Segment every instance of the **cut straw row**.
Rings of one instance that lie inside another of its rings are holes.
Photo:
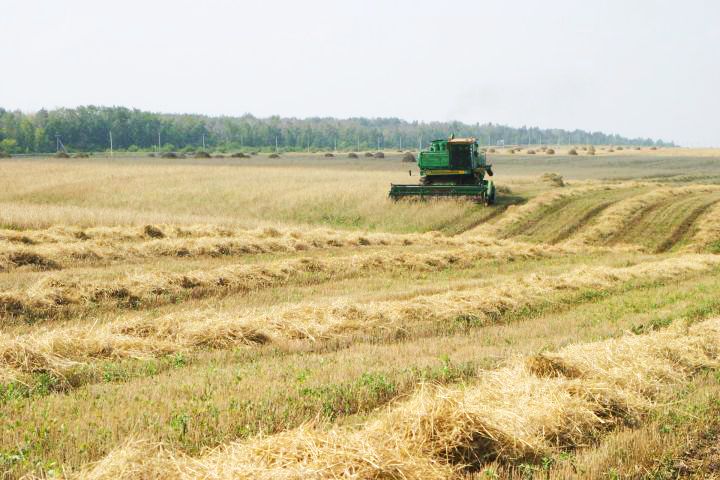
[[[502,236],[504,232],[543,209],[563,199],[577,197],[597,191],[623,188],[638,187],[642,185],[635,182],[624,182],[610,185],[586,184],[575,187],[559,188],[550,190],[543,193],[520,205],[513,205],[509,206],[506,212],[495,222],[491,224],[478,227],[485,234],[497,236]],[[472,230],[465,235],[476,235],[478,231]]]
[[[132,275],[111,281],[65,279],[59,275],[47,275],[26,291],[0,293],[0,315],[9,318],[52,318],[78,308],[92,308],[101,304],[121,308],[136,308],[166,304],[191,296],[195,298],[221,294],[248,292],[295,283],[314,282],[391,271],[438,271],[449,267],[466,268],[483,259],[512,259],[535,258],[570,254],[579,251],[574,247],[554,246],[550,247],[509,241],[475,240],[465,242],[469,246],[430,253],[371,253],[346,257],[304,258],[261,264],[237,264],[214,269],[175,273],[166,272]]]
[[[648,209],[662,202],[675,198],[682,198],[687,195],[716,192],[720,192],[720,186],[702,185],[692,185],[672,188],[665,186],[661,186],[647,193],[625,199],[605,209],[589,227],[584,229],[570,239],[568,243],[582,245],[603,244],[622,232],[636,221]]]
[[[720,201],[711,207],[698,219],[696,231],[685,250],[688,251],[705,251],[709,248],[717,253],[720,252]]]
[[[19,241],[0,240],[0,271],[6,271],[21,267],[29,267],[38,270],[59,269],[84,264],[104,264],[112,262],[164,257],[194,258],[202,256],[219,257],[232,257],[268,253],[290,253],[324,249],[357,248],[372,246],[403,246],[418,245],[432,247],[460,246],[468,242],[435,234],[409,234],[405,235],[383,234],[369,234],[326,231],[300,231],[280,232],[276,230],[265,229],[257,232],[236,233],[227,237],[220,236],[165,238],[148,238],[140,237],[133,241],[102,239],[32,244]]]
[[[516,360],[500,370],[481,372],[470,385],[448,387],[423,385],[408,399],[397,402],[357,428],[337,426],[328,430],[308,425],[274,435],[227,444],[194,458],[166,449],[161,445],[134,440],[81,471],[78,477],[90,479],[182,478],[249,479],[353,478],[372,479],[445,479],[490,462],[537,462],[556,453],[588,446],[602,434],[619,426],[632,426],[641,423],[657,402],[663,400],[700,370],[720,367],[720,319],[712,319],[691,327],[673,326],[663,331],[640,336],[630,335],[600,342],[570,346],[556,352]]]
[[[36,331],[18,336],[0,335],[0,367],[8,377],[29,373],[51,371],[61,376],[79,364],[100,359],[145,358],[201,348],[228,348],[241,345],[255,345],[271,342],[281,343],[296,340],[314,342],[361,336],[393,336],[411,330],[459,322],[480,326],[500,321],[503,314],[540,304],[548,300],[552,294],[587,289],[606,290],[630,281],[657,281],[708,270],[720,264],[720,256],[688,254],[684,256],[619,268],[603,267],[582,268],[560,275],[532,274],[496,285],[396,300],[358,304],[347,301],[328,303],[306,303],[269,310],[265,309],[240,313],[224,310],[210,309],[170,314],[155,318],[145,314],[92,327],[66,327]]]
[[[405,239],[422,239],[426,237],[439,237],[437,232],[418,234],[404,234],[357,232],[319,228],[274,228],[250,229],[232,228],[213,225],[191,225],[187,226],[169,225],[147,225],[143,227],[134,226],[120,227],[102,227],[86,228],[59,226],[38,230],[14,230],[0,229],[0,241],[21,245],[30,245],[82,243],[93,243],[99,245],[123,245],[151,240],[223,239],[250,240],[276,239],[315,240],[334,240],[340,242],[360,242],[364,239],[374,243],[388,242],[401,244]]]

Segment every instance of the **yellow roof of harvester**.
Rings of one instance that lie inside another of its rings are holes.
[[[471,137],[466,137],[468,138],[452,138],[448,140],[448,143],[457,144],[472,144],[476,142],[476,139]]]

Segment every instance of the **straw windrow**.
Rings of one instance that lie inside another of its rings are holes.
[[[136,441],[112,453],[101,461],[84,469],[82,478],[381,478],[407,479],[448,478],[469,468],[475,468],[492,461],[508,462],[534,461],[557,452],[590,446],[600,434],[621,425],[635,425],[641,422],[657,401],[701,370],[720,367],[720,319],[712,319],[686,329],[680,326],[642,336],[631,335],[595,343],[570,346],[552,354],[520,359],[497,371],[481,372],[472,385],[456,387],[423,385],[409,399],[396,403],[359,428],[337,427],[327,431],[308,425],[272,436],[229,444],[197,458],[172,453],[159,446]],[[562,370],[574,372],[568,377],[552,365],[562,365]]]
[[[716,253],[720,252],[720,203],[717,203],[701,216],[697,223],[697,229],[685,250],[688,251],[706,251],[709,249]]]
[[[570,239],[567,243],[579,245],[605,244],[609,240],[618,235],[630,225],[637,221],[639,215],[651,207],[674,197],[681,198],[687,195],[720,191],[720,187],[709,185],[693,185],[671,188],[665,186],[657,188],[647,193],[625,199],[606,209],[600,214],[592,225],[584,229]]]
[[[606,190],[624,188],[631,186],[639,186],[640,184],[634,183],[621,183],[610,185],[582,185],[574,187],[562,188],[550,190],[539,195],[533,198],[526,203],[517,206],[513,205],[509,206],[506,212],[494,223],[488,225],[482,224],[477,230],[471,230],[465,235],[476,235],[480,230],[483,234],[501,236],[503,232],[543,209],[563,199],[581,196],[588,193],[599,190]]]
[[[535,258],[564,255],[576,252],[577,248],[558,246],[546,247],[509,241],[476,240],[467,242],[468,246],[430,253],[375,253],[345,257],[317,258],[304,258],[261,264],[223,266],[212,270],[192,271],[185,273],[151,273],[126,277],[115,281],[87,281],[66,279],[58,275],[44,277],[26,291],[0,293],[0,315],[9,318],[52,318],[77,308],[91,308],[102,304],[122,308],[134,308],[167,304],[189,296],[196,298],[229,293],[243,293],[298,282],[318,282],[334,278],[345,278],[379,272],[396,271],[439,271],[451,266],[458,269],[468,268],[479,260]]]
[[[88,230],[93,237],[81,230],[52,229],[48,231],[6,232],[0,235],[0,269],[8,270],[31,263],[18,261],[11,257],[35,257],[56,268],[74,266],[79,262],[90,264],[140,260],[161,257],[193,258],[198,257],[234,257],[267,253],[289,253],[327,249],[421,245],[431,247],[457,247],[467,243],[437,234],[394,234],[378,233],[364,234],[326,230],[294,230],[282,231],[271,229],[253,231],[197,230],[186,231],[177,227],[165,229],[176,233],[168,236],[159,228],[147,225],[146,230],[128,229],[126,233],[120,229],[111,229],[103,234]],[[144,231],[157,232],[148,236]]]
[[[571,292],[590,288],[598,290],[607,289],[632,280],[656,281],[694,272],[707,271],[720,263],[718,255],[689,255],[619,268],[599,267],[583,268],[556,276],[535,274],[497,285],[405,299],[361,304],[349,302],[307,303],[278,309],[246,312],[242,314],[212,309],[171,314],[155,318],[146,315],[109,323],[90,329],[82,327],[60,328],[13,337],[7,336],[0,337],[0,366],[20,372],[54,371],[60,375],[78,362],[87,362],[103,358],[136,358],[157,356],[197,348],[226,348],[238,345],[252,345],[293,340],[316,342],[358,335],[394,335],[400,332],[439,324],[457,322],[481,326],[499,321],[502,315],[545,301],[549,295],[559,292]]]

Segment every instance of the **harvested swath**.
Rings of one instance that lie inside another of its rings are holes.
[[[535,197],[526,203],[519,205],[510,205],[498,221],[491,224],[485,224],[481,225],[483,234],[500,235],[534,214],[558,201],[565,199],[583,195],[598,190],[606,190],[622,188],[626,188],[636,184],[630,183],[620,183],[612,185],[583,185],[576,187],[550,190]],[[474,235],[473,230],[471,230],[464,235]]]
[[[91,329],[78,327],[50,329],[16,337],[0,336],[0,368],[21,372],[52,371],[62,375],[68,366],[101,358],[147,357],[199,348],[226,348],[234,346],[298,340],[316,342],[370,334],[392,336],[410,329],[437,324],[459,322],[482,326],[500,321],[503,314],[523,309],[547,300],[548,296],[560,292],[574,292],[585,289],[609,289],[630,281],[657,281],[708,270],[720,264],[720,256],[690,254],[684,256],[619,268],[597,267],[579,269],[559,276],[533,274],[496,285],[406,299],[359,304],[351,302],[307,303],[271,310],[264,309],[242,313],[209,309],[167,315],[155,318],[143,315],[98,326]]]
[[[642,336],[629,335],[616,339],[567,347],[555,353],[518,360],[499,370],[481,372],[471,386],[451,387],[423,385],[407,400],[398,402],[360,427],[334,427],[328,431],[308,425],[275,435],[231,443],[197,458],[165,450],[162,446],[135,440],[82,471],[82,478],[268,478],[448,478],[490,462],[537,462],[558,452],[581,448],[612,428],[641,423],[658,401],[703,369],[720,367],[720,319],[712,319],[686,329],[674,328]]]
[[[405,153],[402,158],[402,162],[411,163],[415,163],[416,161],[416,157],[410,152],[405,152]]]
[[[203,151],[199,151],[195,153],[194,157],[197,158],[211,158],[211,155],[207,152]]]
[[[137,229],[137,233],[131,229],[125,237],[118,233],[118,239],[100,234],[96,231],[62,231],[63,235],[74,240],[62,241],[53,237],[47,242],[44,234],[30,237],[13,233],[0,240],[0,249],[10,253],[25,245],[33,246],[21,249],[27,253],[45,258],[59,269],[64,265],[76,265],[80,263],[96,264],[159,257],[182,257],[193,258],[202,256],[219,257],[236,257],[266,253],[289,253],[325,249],[360,248],[372,246],[424,245],[435,247],[465,245],[467,241],[433,233],[399,235],[378,233],[368,234],[327,230],[294,230],[281,232],[275,229],[244,231],[201,229],[187,230],[150,226],[147,230]],[[17,267],[13,262],[3,262],[0,254],[0,268],[10,269]],[[197,236],[205,234],[209,237]]]
[[[701,216],[697,224],[697,229],[689,244],[685,249],[700,251],[710,250],[714,253],[720,253],[720,203],[717,203]]]
[[[60,316],[69,310],[76,308],[89,308],[99,305],[111,305],[118,308],[135,308],[165,304],[191,296],[195,298],[230,293],[244,293],[300,281],[316,282],[351,276],[365,275],[371,272],[401,270],[424,271],[438,271],[449,267],[458,268],[467,268],[477,260],[491,258],[501,259],[538,257],[568,253],[562,247],[544,248],[535,245],[483,240],[477,240],[474,246],[426,254],[401,253],[395,254],[378,253],[325,259],[307,258],[256,265],[231,265],[211,270],[193,271],[185,273],[152,273],[132,276],[110,282],[102,281],[92,281],[84,282],[53,276],[42,278],[26,292],[11,292],[13,302],[22,302],[21,316],[29,316],[35,319]],[[8,312],[10,317],[17,318],[17,306]],[[314,274],[314,280],[307,277]]]
[[[720,187],[707,185],[693,185],[687,186],[670,188],[665,185],[647,193],[625,199],[606,209],[602,213],[593,224],[573,237],[570,242],[577,244],[602,244],[623,231],[628,226],[634,223],[643,212],[654,205],[674,197],[700,193],[720,191]]]
[[[88,240],[103,241],[102,245],[109,245],[109,242],[129,242],[146,240],[150,235],[149,230],[160,231],[165,237],[177,239],[200,238],[216,238],[229,239],[233,238],[276,239],[284,238],[311,241],[324,239],[334,242],[356,242],[365,239],[373,243],[384,244],[395,244],[406,241],[411,243],[419,239],[428,238],[440,238],[440,234],[436,232],[416,234],[367,233],[342,231],[323,228],[306,229],[300,228],[279,229],[271,227],[254,229],[245,229],[225,227],[216,225],[194,225],[188,226],[166,225],[152,225],[143,227],[98,227],[85,229],[77,227],[53,227],[48,229],[19,231],[11,230],[0,230],[0,241],[28,244],[83,242]]]

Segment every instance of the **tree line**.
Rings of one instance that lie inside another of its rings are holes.
[[[237,117],[155,113],[122,107],[83,106],[26,113],[0,108],[0,150],[9,153],[54,153],[60,144],[70,151],[85,152],[109,150],[111,136],[114,149],[131,151],[214,150],[224,151],[245,149],[294,151],[339,149],[344,150],[415,149],[421,144],[425,147],[431,139],[444,138],[449,134],[476,137],[482,145],[555,144],[630,145],[647,146],[675,146],[672,142],[642,138],[626,138],[618,135],[579,130],[545,129],[534,127],[512,127],[490,123],[473,125],[459,122],[411,122],[395,118],[309,118],[303,119],[278,117],[258,118],[248,114]]]

